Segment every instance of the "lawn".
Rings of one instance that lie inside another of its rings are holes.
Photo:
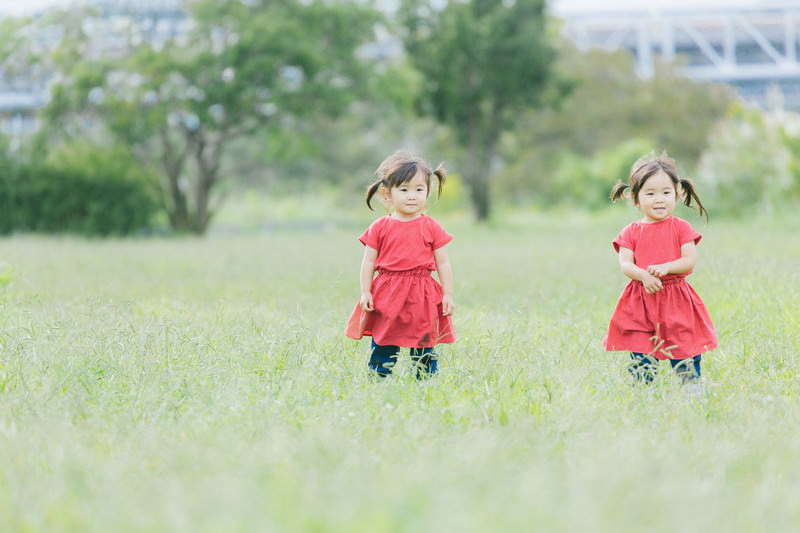
[[[217,231],[206,238],[95,240],[17,236],[0,239],[0,244],[0,377],[0,531],[315,531],[319,532],[520,531],[796,531],[800,526],[800,388],[797,351],[800,344],[800,223],[792,219],[743,221],[689,219],[704,235],[691,283],[707,304],[720,336],[720,347],[703,358],[707,395],[691,400],[665,367],[651,387],[632,386],[625,372],[626,354],[604,352],[600,345],[610,313],[625,282],[609,242],[636,213],[621,207],[603,216],[518,216],[481,228],[459,218],[440,219],[456,237],[448,247],[454,270],[458,343],[440,348],[440,374],[424,382],[415,381],[404,357],[390,380],[373,380],[366,370],[368,342],[343,338],[343,326],[358,297],[359,226],[281,228],[250,234]]]

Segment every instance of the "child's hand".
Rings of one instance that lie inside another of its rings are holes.
[[[448,295],[444,295],[442,299],[442,303],[443,313],[444,316],[449,316],[453,314],[454,308],[454,302],[452,296]]]
[[[370,312],[374,310],[374,305],[372,296],[370,292],[365,292],[367,293],[362,293],[360,300],[360,305],[363,311]]]
[[[653,276],[660,278],[670,273],[664,265],[651,265],[647,267],[647,272]]]
[[[653,294],[659,291],[663,288],[662,281],[657,277],[648,274],[645,279],[641,280],[647,294]]]

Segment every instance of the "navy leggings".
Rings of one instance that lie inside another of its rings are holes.
[[[391,374],[400,352],[400,346],[388,345],[382,346],[377,344],[372,339],[372,348],[370,358],[368,365],[369,369],[375,372],[381,377],[385,377]],[[420,379],[425,376],[437,373],[438,369],[437,356],[433,351],[432,347],[425,348],[410,348],[409,353],[411,360],[414,365],[416,378]]]
[[[630,355],[632,361],[627,371],[637,380],[648,384],[652,382],[657,372],[659,361],[652,356],[647,354],[632,352]],[[669,359],[672,367],[680,378],[684,382],[701,378],[701,362],[702,354],[690,358],[682,359]]]

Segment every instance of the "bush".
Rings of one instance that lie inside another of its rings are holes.
[[[553,179],[556,202],[592,209],[600,208],[609,205],[609,194],[612,187],[617,181],[627,182],[632,164],[639,158],[653,149],[652,142],[641,139],[631,139],[620,144],[612,149],[599,151],[590,158],[585,158],[569,152],[564,154]]]
[[[125,147],[115,146],[104,149],[84,143],[74,143],[56,152],[44,162],[24,163],[6,160],[0,172],[0,232],[29,231],[53,233],[78,233],[89,236],[126,235],[148,229],[159,208],[157,182],[153,174],[139,167]]]
[[[441,197],[437,199],[438,189],[438,183],[436,179],[431,179],[431,186],[429,196],[428,204],[434,208],[435,212],[440,213],[453,212],[466,209],[467,211],[470,205],[464,189],[462,176],[457,173],[451,173],[446,176],[446,180],[443,188]]]
[[[712,206],[715,212],[739,216],[754,212],[769,213],[789,200],[796,188],[795,178],[793,171],[792,136],[786,134],[786,126],[799,118],[786,112],[774,113],[764,113],[758,110],[739,106],[734,108],[726,119],[720,123],[710,139],[709,146],[702,156],[698,171],[699,181],[706,184],[700,190],[709,190],[707,205]]]

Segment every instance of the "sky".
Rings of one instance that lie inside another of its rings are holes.
[[[26,15],[34,13],[43,9],[57,5],[61,5],[69,3],[67,0],[0,0],[0,14],[7,15]]]
[[[800,7],[800,0],[606,0],[602,1],[596,0],[550,0],[550,4],[555,12],[566,14],[578,12],[615,11],[629,10],[642,11],[688,10],[739,7],[794,6]]]
[[[740,6],[746,6],[753,7],[761,5],[796,5],[800,8],[800,0],[548,0],[556,13],[573,13],[577,11],[612,11],[629,9],[644,10],[657,10],[669,8],[704,8]],[[51,6],[71,4],[76,0],[0,0],[0,15],[22,15],[31,14]]]

